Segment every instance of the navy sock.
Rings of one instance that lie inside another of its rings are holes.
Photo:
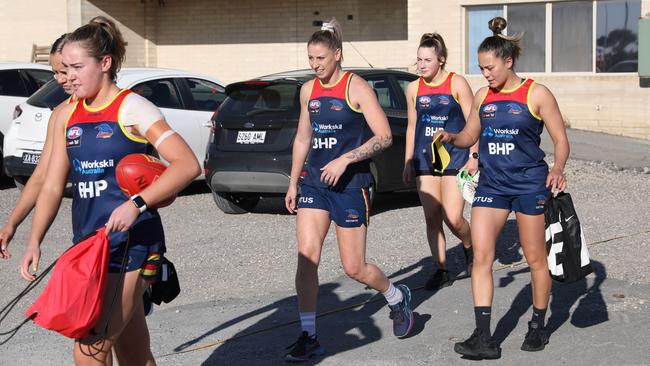
[[[489,306],[480,306],[474,308],[475,312],[475,319],[477,328],[482,331],[486,334],[490,335],[491,307]]]
[[[531,323],[537,324],[539,328],[543,328],[545,324],[545,316],[547,309],[537,309],[537,308],[533,306],[533,312],[531,320]]]

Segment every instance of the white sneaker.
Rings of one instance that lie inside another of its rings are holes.
[[[474,175],[470,175],[467,170],[463,168],[459,172],[456,177],[459,188],[460,189],[464,199],[471,204],[473,200],[477,185],[479,180],[480,173],[478,170]]]

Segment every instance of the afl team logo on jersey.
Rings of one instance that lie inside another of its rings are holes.
[[[427,96],[420,96],[418,100],[421,108],[429,108],[431,103],[431,98]]]
[[[68,131],[66,135],[67,139],[66,144],[67,147],[75,147],[80,146],[81,136],[82,136],[83,130],[79,127],[74,127],[68,128]]]
[[[94,128],[99,131],[98,132],[96,136],[96,138],[101,139],[107,139],[113,136],[113,131],[112,129],[108,124],[104,123],[97,126]]]
[[[451,102],[450,101],[449,97],[444,95],[440,95],[439,97],[438,95],[438,104],[443,105],[447,105]]]
[[[506,105],[510,108],[508,111],[508,113],[512,114],[517,115],[523,112],[523,110],[520,105],[519,105],[515,103],[510,103]]]
[[[489,104],[483,107],[481,118],[495,118],[497,109],[497,105],[493,104]]]
[[[330,109],[334,111],[339,111],[343,110],[344,107],[341,101],[334,99],[336,100],[332,100],[329,102],[331,105]]]
[[[320,110],[321,104],[319,100],[310,100],[309,103],[308,108],[310,113],[313,114],[319,114],[320,112]]]

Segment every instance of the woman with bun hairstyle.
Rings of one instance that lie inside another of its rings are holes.
[[[441,140],[461,148],[471,146],[480,138],[479,163],[480,176],[472,207],[471,227],[474,251],[474,260],[471,279],[476,324],[476,328],[469,339],[455,344],[454,351],[467,357],[492,359],[500,357],[501,349],[492,339],[490,330],[491,310],[494,292],[492,266],[495,255],[496,240],[511,211],[515,212],[521,246],[530,269],[533,303],[533,313],[521,349],[525,351],[541,351],[548,342],[544,321],[550,295],[551,281],[548,271],[544,227],[544,215],[545,203],[552,193],[567,188],[563,170],[569,154],[569,146],[563,121],[558,105],[552,93],[544,86],[517,75],[514,68],[521,49],[519,45],[520,37],[511,37],[501,34],[507,25],[505,19],[498,17],[490,20],[489,25],[494,35],[486,38],[478,48],[478,64],[488,84],[476,93],[470,117],[464,130],[457,134],[442,132]],[[544,159],[545,154],[540,148],[540,136],[545,126],[554,144],[554,165],[550,170]]]
[[[5,225],[0,230],[0,259],[9,259],[11,256],[8,248],[14,234],[18,227],[30,213],[36,204],[37,197],[43,185],[52,147],[52,135],[55,128],[54,123],[61,108],[65,105],[73,102],[74,98],[71,96],[54,109],[48,121],[46,136],[43,148],[38,163],[29,179],[21,192],[18,200]],[[61,47],[65,38],[68,34],[67,33],[60,36],[52,45],[49,56],[52,69],[56,82],[61,85],[67,94],[72,94],[72,87],[67,79],[66,70],[62,63]]]
[[[437,33],[425,33],[421,38],[417,53],[417,66],[421,77],[408,85],[406,93],[408,120],[403,178],[405,183],[409,183],[415,178],[421,203],[425,216],[427,240],[437,269],[425,284],[426,290],[437,290],[451,283],[446,266],[446,240],[442,225],[443,220],[454,234],[462,241],[467,265],[471,264],[472,256],[470,226],[463,216],[464,200],[456,181],[456,176],[461,168],[467,169],[470,174],[475,174],[478,167],[478,143],[469,148],[459,148],[447,143],[443,144],[451,156],[450,163],[443,172],[435,171],[432,160],[431,142],[436,132],[443,130],[452,133],[458,133],[464,128],[466,120],[470,113],[473,96],[467,81],[461,76],[446,70],[447,50],[442,36]]]
[[[39,263],[41,242],[57,213],[68,176],[73,184],[72,217],[73,243],[103,227],[109,235],[110,247],[109,270],[101,316],[89,338],[75,340],[73,358],[77,365],[112,365],[112,350],[120,363],[124,365],[154,365],[142,301],[145,287],[154,281],[165,247],[163,228],[156,205],[177,194],[200,173],[199,164],[184,140],[170,128],[157,108],[144,98],[128,90],[120,90],[115,84],[115,79],[125,56],[125,41],[113,22],[103,17],[95,17],[87,24],[77,29],[65,39],[62,51],[64,64],[77,101],[62,108],[59,114],[61,130],[54,131],[52,151],[46,177],[48,184],[43,186],[37,200],[35,214],[26,250],[20,265],[22,277],[32,282]],[[128,197],[122,192],[115,179],[115,167],[124,156],[134,153],[147,153],[149,143],[153,144],[161,156],[170,163],[160,178],[137,195]],[[123,258],[128,258],[126,268],[122,268]],[[115,295],[115,307],[109,305]]]
[[[295,279],[301,327],[301,334],[285,356],[286,361],[305,361],[324,352],[316,336],[316,309],[318,289],[318,269],[324,240],[332,221],[334,221],[341,262],[345,273],[353,279],[383,294],[389,306],[395,337],[405,337],[411,331],[414,319],[410,306],[411,294],[407,285],[393,285],[378,267],[366,261],[366,234],[369,223],[368,189],[372,181],[369,159],[392,145],[392,134],[386,117],[373,90],[366,81],[357,75],[342,70],[342,37],[339,23],[332,20],[312,35],[307,44],[309,64],[315,73],[315,78],[305,83],[300,90],[301,111],[293,147],[290,183],[285,199],[287,210],[292,213],[297,212],[298,265]],[[308,173],[300,187],[300,198],[297,197],[299,178],[304,166]]]

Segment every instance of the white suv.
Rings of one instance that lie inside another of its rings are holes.
[[[52,79],[53,75],[50,66],[38,64],[13,62],[0,62],[0,152],[2,152],[2,142],[13,118],[15,108],[48,81]],[[3,172],[0,162],[0,175]]]
[[[124,68],[118,73],[117,84],[120,88],[128,88],[145,97],[158,107],[171,127],[181,135],[192,149],[199,162],[203,162],[211,126],[211,116],[225,98],[225,90],[222,83],[211,77],[177,70],[146,68]],[[52,109],[68,97],[56,82],[52,80],[16,109],[17,116],[13,121],[6,135],[4,143],[4,163],[6,174],[13,177],[19,189],[24,185],[38,163],[46,135],[47,125]],[[203,174],[198,178],[204,178]]]

